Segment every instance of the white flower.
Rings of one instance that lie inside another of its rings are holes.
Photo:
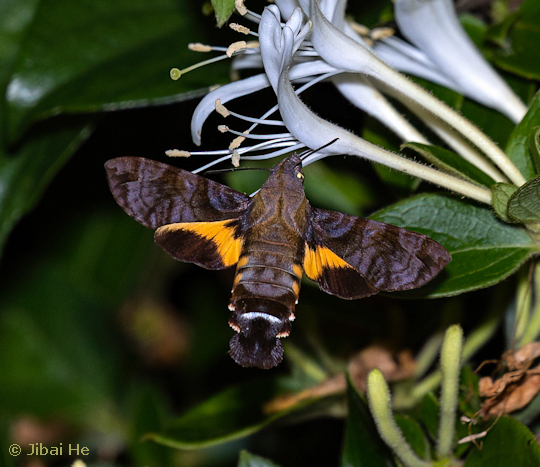
[[[402,34],[412,43],[425,53],[448,78],[457,84],[457,88],[465,95],[489,107],[496,109],[507,116],[517,124],[522,119],[528,109],[506,83],[494,70],[484,58],[462,27],[457,17],[451,0],[395,0],[394,9],[396,21]]]
[[[320,56],[331,65],[345,72],[359,73],[366,74],[379,82],[395,97],[406,105],[412,104],[412,111],[419,106],[425,109],[459,132],[471,142],[496,164],[511,181],[519,186],[525,182],[524,177],[506,155],[503,151],[475,126],[448,106],[383,62],[367,48],[332,25],[322,13],[317,0],[309,0],[310,19],[314,23],[311,35],[311,43]],[[478,166],[482,160],[471,160],[470,162]]]
[[[408,67],[410,72],[425,76],[462,92],[462,86],[446,75],[428,54],[396,38],[389,38],[370,46],[345,19],[345,0],[276,0],[276,5],[268,6],[261,16],[249,11],[246,16],[258,23],[259,48],[252,46],[234,52],[236,69],[264,64],[264,73],[219,87],[202,99],[192,117],[192,138],[200,146],[202,127],[210,113],[217,109],[224,117],[231,115],[250,123],[250,128],[241,132],[222,126],[221,131],[228,131],[237,136],[229,148],[220,151],[198,152],[222,157],[197,170],[201,171],[214,164],[227,159],[255,159],[275,157],[293,151],[325,147],[304,159],[305,165],[332,154],[348,154],[363,157],[420,178],[485,203],[491,203],[491,193],[485,188],[408,159],[372,144],[314,114],[300,99],[300,92],[321,80],[330,80],[349,101],[388,126],[404,140],[429,144],[428,139],[409,123],[385,98],[384,93],[398,99],[459,154],[497,181],[511,181],[517,185],[524,183],[524,177],[501,150],[484,134],[467,120],[380,59],[376,53],[391,61],[399,56],[403,67]],[[270,86],[276,94],[279,103],[256,118],[239,114],[223,107],[227,102]],[[272,134],[254,132],[260,124],[280,129]],[[279,107],[281,119],[274,116]],[[304,85],[294,88],[293,81]],[[283,25],[282,16],[287,20]]]
[[[316,115],[303,104],[294,91],[289,78],[289,68],[292,62],[292,57],[298,45],[308,32],[304,28],[300,28],[297,22],[288,22],[281,28],[279,10],[271,5],[264,10],[261,23],[265,23],[265,36],[260,35],[261,51],[267,75],[272,76],[278,75],[278,81],[272,85],[276,91],[280,113],[286,126],[295,138],[314,150],[326,146],[304,160],[305,165],[326,155],[341,154],[357,155],[443,186],[483,202],[490,203],[491,197],[489,190],[453,177],[385,150],[358,137],[346,130],[330,123]],[[327,144],[336,139],[332,145]]]

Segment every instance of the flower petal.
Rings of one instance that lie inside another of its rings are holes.
[[[485,59],[461,26],[457,17],[451,0],[396,0],[394,7],[396,21],[402,34],[411,42],[426,53],[438,67],[442,71],[462,88],[464,94],[487,106],[495,109],[506,115],[516,123],[521,121],[527,110],[525,106],[510,88]]]

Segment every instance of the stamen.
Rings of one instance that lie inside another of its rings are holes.
[[[234,153],[233,149],[234,150],[236,150],[242,143],[246,138],[245,136],[239,136],[233,140],[230,144],[229,146],[229,150],[233,151],[233,155]]]
[[[217,99],[215,102],[215,106],[216,112],[223,116],[225,118],[227,118],[231,114],[227,108],[222,104],[220,99]]]
[[[395,34],[395,30],[391,28],[387,27],[381,27],[377,28],[374,28],[370,33],[370,37],[375,41],[393,36]]]
[[[232,155],[231,158],[231,162],[234,167],[239,167],[240,165],[240,154],[235,150]]]
[[[263,160],[278,157],[284,154],[300,150],[306,147],[303,143],[288,138],[286,139],[278,139],[267,141],[245,148],[240,148],[236,151],[244,160]],[[225,154],[224,156],[214,160],[199,168],[192,171],[192,173],[199,173],[224,161],[231,159],[232,156],[229,150],[217,150],[215,151],[200,151],[190,153],[194,156],[207,155],[214,156]],[[276,149],[278,148],[282,148],[265,154],[259,154],[252,156],[244,156],[246,154],[263,150],[269,150]]]
[[[246,35],[250,34],[251,30],[248,28],[244,26],[237,23],[231,23],[229,26],[231,29],[239,33],[245,34]]]
[[[218,126],[218,130],[223,133],[228,132],[239,136],[243,136],[245,138],[261,140],[266,139],[264,140],[279,138],[284,138],[291,137],[291,133],[271,134],[253,134],[249,133],[249,129],[243,132],[236,131],[238,130],[233,130],[228,127],[224,125]]]
[[[183,75],[200,67],[230,58],[225,55],[214,57],[214,58],[203,61],[181,70],[177,68],[172,68],[170,71],[170,76],[172,80],[177,80]]]
[[[198,43],[192,43],[188,44],[188,49],[192,51],[200,52],[204,53],[212,51],[212,46],[206,44]]]
[[[247,14],[248,12],[247,8],[245,7],[244,2],[243,0],[235,0],[235,9],[237,10],[239,14],[243,16]]]
[[[246,41],[238,41],[233,43],[228,47],[228,48],[226,53],[227,57],[231,58],[233,54],[241,50],[246,49],[247,45]]]
[[[191,156],[191,153],[187,151],[183,150],[173,149],[172,149],[165,151],[165,153],[168,157],[176,157],[187,158]]]

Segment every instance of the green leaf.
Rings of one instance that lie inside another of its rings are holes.
[[[433,194],[423,194],[393,205],[374,214],[371,218],[423,233],[445,246],[452,256],[452,260],[442,273],[429,284],[407,295],[423,294],[432,297],[448,296],[496,284],[510,275],[526,260],[532,255],[538,252],[538,247],[522,228],[504,223],[497,219],[489,208],[480,206],[445,195]]]
[[[515,21],[519,18],[520,14],[519,12],[515,12],[507,16],[499,23],[495,24],[488,29],[485,34],[485,40],[492,42],[496,44],[501,47],[504,47],[508,33],[509,29]]]
[[[396,422],[401,430],[407,442],[418,456],[422,459],[427,459],[430,457],[429,444],[422,428],[417,421],[408,416],[396,414],[395,417]]]
[[[3,153],[0,148],[0,211],[0,251],[13,227],[20,218],[36,205],[51,180],[79,146],[90,134],[90,128],[84,123],[75,122],[71,125],[61,126],[56,122],[51,122],[34,131],[28,136],[15,154]]]
[[[27,4],[23,15],[14,7],[14,11],[33,21],[19,21],[18,35],[10,41],[18,52],[17,56],[4,54],[5,62],[0,62],[0,70],[7,66],[10,72],[4,81],[3,126],[7,127],[10,141],[15,141],[32,122],[58,112],[78,112],[141,106],[182,98],[179,94],[227,80],[226,65],[212,67],[212,73],[195,71],[184,76],[178,81],[171,81],[169,74],[171,68],[190,64],[199,60],[196,54],[187,49],[187,44],[195,40],[204,40],[206,33],[197,26],[197,20],[187,2],[172,0],[157,0],[150,3],[140,0],[120,0],[113,3],[103,0],[45,0]]]
[[[278,465],[264,458],[250,453],[244,450],[241,450],[239,458],[238,467],[279,467]]]
[[[540,465],[540,449],[533,434],[526,426],[510,417],[504,416],[494,422],[493,427],[482,440],[483,445],[481,450],[474,446],[463,467],[482,467],[486,466],[495,467],[506,467],[510,465],[522,467],[531,467]]]
[[[513,222],[513,220],[508,217],[508,202],[511,196],[515,193],[518,188],[514,184],[500,183],[496,183],[491,187],[492,193],[492,199],[493,207],[495,211],[500,218],[506,222]]]
[[[512,133],[506,147],[506,153],[522,173],[527,180],[534,177],[536,173],[533,161],[530,152],[530,135],[537,126],[540,119],[540,91],[534,97],[527,113],[523,119],[516,127]]]
[[[422,424],[425,428],[429,437],[433,440],[437,440],[439,425],[439,402],[431,391],[430,393],[426,394],[420,403],[415,409],[416,417]]]
[[[216,18],[218,26],[221,27],[225,24],[232,14],[235,8],[235,0],[212,0],[212,5],[215,11]]]
[[[446,149],[435,146],[416,143],[405,143],[403,147],[412,149],[418,153],[434,166],[447,173],[454,174],[459,177],[470,181],[479,183],[486,186],[491,186],[494,182],[491,178],[482,171],[464,159],[459,155]]]
[[[540,173],[540,126],[533,129],[530,135],[529,142],[529,147],[536,173]]]
[[[316,399],[309,399],[282,410],[269,415],[264,412],[264,405],[275,396],[277,380],[260,378],[225,390],[202,403],[171,423],[164,433],[148,433],[145,438],[177,449],[198,449],[223,443],[245,437],[260,430],[274,421],[312,404]]]
[[[516,18],[509,19],[510,24],[503,27],[508,33],[506,39],[494,56],[495,63],[502,68],[529,79],[540,79],[540,49],[536,46],[540,41],[540,4],[535,0],[525,0],[521,5]],[[495,31],[495,37],[498,37],[498,42],[501,43],[500,31]]]
[[[110,332],[116,325],[116,315],[110,311],[117,307],[140,270],[151,246],[151,234],[119,211],[116,215],[100,212],[92,216],[86,215],[72,230],[57,232],[58,246],[45,245],[47,255],[27,262],[19,273],[13,273],[8,287],[4,287],[1,299],[0,334],[3,350],[0,354],[1,377],[0,382],[0,412],[12,414],[29,413],[45,417],[54,416],[97,428],[105,432],[116,422],[111,410],[121,377],[119,343]]]
[[[510,197],[508,203],[508,215],[517,222],[526,223],[532,222],[537,223],[540,221],[540,176],[529,181],[517,189]]]
[[[387,446],[380,437],[363,396],[358,391],[348,376],[347,398],[348,402],[348,413],[341,459],[341,467],[376,467],[378,466],[385,467],[396,465],[392,454]]]

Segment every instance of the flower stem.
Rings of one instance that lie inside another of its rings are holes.
[[[419,458],[406,441],[392,414],[389,388],[380,370],[374,369],[368,374],[367,389],[368,403],[373,417],[376,423],[377,428],[381,437],[399,458],[406,467],[430,467],[432,464]]]
[[[462,357],[463,331],[459,325],[454,325],[449,327],[446,332],[441,351],[441,366],[442,380],[440,402],[440,411],[439,428],[436,452],[439,459],[451,456],[454,441],[456,412],[458,400],[459,378]]]

